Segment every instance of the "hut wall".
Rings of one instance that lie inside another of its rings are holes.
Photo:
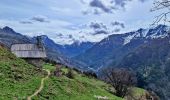
[[[33,59],[29,58],[25,58],[26,61],[30,64],[36,67],[41,68],[42,68],[42,67],[44,63],[42,59],[38,59],[32,58]]]
[[[39,48],[36,44],[14,44],[16,45],[12,45],[11,49],[12,53],[14,53],[17,57],[26,58],[46,58],[46,54],[44,46],[43,48]]]
[[[45,58],[46,57],[46,53],[43,51],[28,51],[24,50],[26,51],[12,51],[12,53],[14,53],[17,57],[26,58]]]

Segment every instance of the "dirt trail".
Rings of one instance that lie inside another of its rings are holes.
[[[27,100],[31,100],[31,98],[35,96],[39,93],[41,92],[44,87],[44,81],[49,78],[50,74],[50,71],[48,70],[42,69],[44,70],[49,74],[44,78],[41,79],[41,83],[39,89],[36,90],[32,95],[27,97]]]

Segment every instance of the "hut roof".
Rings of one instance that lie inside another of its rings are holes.
[[[17,57],[26,58],[45,58],[46,56],[45,48],[43,47],[39,48],[37,44],[15,44],[11,46],[11,50],[13,54],[14,53]]]

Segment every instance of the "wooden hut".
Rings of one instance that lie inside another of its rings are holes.
[[[45,47],[43,45],[42,40],[41,42],[41,37],[37,37],[37,43],[33,44],[13,44],[11,47],[11,52],[15,54],[17,57],[25,59],[27,61],[35,66],[40,67],[42,66],[42,59],[47,57],[46,54]]]

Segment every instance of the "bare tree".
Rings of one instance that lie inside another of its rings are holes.
[[[114,87],[116,91],[115,95],[120,96],[118,97],[123,97],[127,94],[129,87],[133,86],[135,85],[137,81],[136,77],[134,73],[125,69],[105,69],[107,70],[103,70],[104,80],[109,83]]]
[[[158,16],[156,16],[154,21],[152,25],[156,25],[161,21],[163,20],[164,24],[168,22],[170,22],[168,17],[170,16],[168,16],[170,13],[170,0],[155,0],[153,4],[154,5],[151,10],[151,12],[163,10],[162,14],[161,12]]]

